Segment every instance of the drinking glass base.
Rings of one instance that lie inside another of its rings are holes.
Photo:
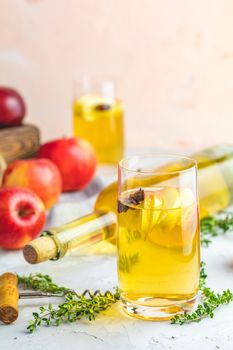
[[[191,299],[187,300],[172,300],[164,299],[146,298],[145,303],[141,301],[137,303],[127,300],[123,298],[121,300],[122,309],[129,315],[135,318],[147,320],[152,321],[163,321],[169,320],[173,317],[178,314],[188,313],[191,312],[195,302],[197,296],[195,296]]]

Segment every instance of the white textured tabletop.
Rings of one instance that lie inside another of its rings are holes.
[[[180,326],[172,325],[167,322],[153,322],[137,320],[128,317],[122,313],[117,303],[93,322],[81,321],[56,327],[42,327],[30,335],[26,330],[27,323],[31,318],[32,312],[37,310],[39,305],[48,304],[48,299],[19,300],[20,314],[18,320],[12,325],[0,325],[0,349],[29,350],[64,349],[71,350],[76,349],[87,350],[110,349],[125,350],[194,349],[216,349],[233,350],[233,304],[221,307],[216,313],[213,319],[206,319],[199,323]],[[80,292],[87,288],[104,290],[111,289],[117,285],[116,264],[114,253],[106,255],[80,254],[66,257],[56,262],[48,262],[34,266],[27,264],[24,260],[20,251],[14,252],[0,251],[0,273],[7,271],[16,272],[20,274],[28,274],[34,272],[49,273],[58,284],[74,288]],[[227,236],[216,238],[210,247],[202,249],[202,259],[207,263],[208,285],[218,292],[229,287],[233,291],[233,234]],[[56,206],[49,218],[50,223],[60,223],[59,220],[66,220],[90,210],[93,198],[83,207],[82,203],[74,201],[67,204],[67,198],[63,197],[62,203]],[[61,219],[61,210],[63,214]]]

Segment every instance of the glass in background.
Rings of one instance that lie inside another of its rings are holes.
[[[99,163],[113,164],[117,163],[122,159],[124,151],[124,137],[123,114],[123,106],[120,100],[116,96],[116,85],[114,81],[110,80],[84,78],[79,81],[75,82],[75,95],[73,105],[73,125],[75,137],[80,137],[84,138],[90,142],[96,150]]]

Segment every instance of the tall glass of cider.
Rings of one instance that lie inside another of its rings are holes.
[[[156,154],[145,156],[137,156],[122,160],[119,164],[118,191],[118,231],[117,235],[118,257],[118,267],[119,285],[121,293],[121,304],[126,313],[138,318],[152,320],[169,319],[176,314],[187,312],[191,310],[198,292],[199,284],[200,260],[200,250],[199,207],[197,189],[197,172],[196,161],[190,158],[181,156]],[[178,164],[178,171],[168,164]]]
[[[90,78],[86,77],[74,83],[73,120],[74,135],[77,137],[82,137],[89,141],[92,144],[96,151],[99,162],[107,164],[117,164],[123,156],[124,146],[123,115],[123,107],[121,101],[116,96],[116,85],[114,81],[110,79]]]

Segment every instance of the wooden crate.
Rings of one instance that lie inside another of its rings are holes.
[[[23,126],[12,127],[8,128],[0,129],[0,153],[8,164],[14,160],[26,158],[33,157],[36,153],[39,148],[40,144],[40,133],[38,128],[32,125],[21,125]]]

